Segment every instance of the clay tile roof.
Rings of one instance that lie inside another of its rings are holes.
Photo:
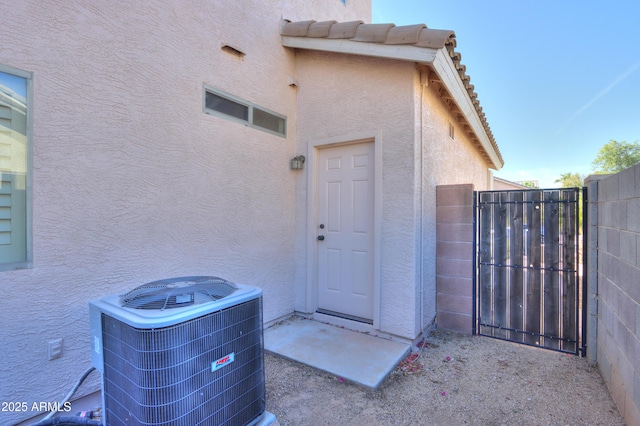
[[[324,38],[328,37],[332,26],[338,22],[335,21],[326,21],[322,22],[315,22],[310,25],[308,29],[307,37]]]
[[[285,22],[281,30],[281,35],[293,37],[323,38],[338,39],[348,39],[352,41],[397,45],[399,44],[438,49],[445,47],[455,48],[455,32],[448,30],[442,30],[430,29],[424,24],[397,26],[391,23],[383,24],[367,24],[362,21],[339,22],[333,21],[315,22],[317,21],[305,21]]]
[[[387,38],[387,35],[390,29],[396,25],[393,24],[362,24],[357,27],[355,36],[350,40],[354,41],[365,42],[380,43],[384,44]]]
[[[311,24],[315,23],[315,21],[299,21],[295,22],[287,22],[285,26],[281,29],[281,35],[285,36],[302,37],[307,37],[309,28]]]
[[[352,21],[350,22],[336,23],[332,25],[330,29],[328,38],[335,39],[341,39],[339,38],[350,39],[355,37],[357,29],[359,26],[364,24],[363,21]]]
[[[473,86],[470,82],[470,78],[466,73],[466,66],[461,63],[461,54],[455,50],[456,46],[455,32],[447,30],[430,29],[424,24],[397,26],[393,24],[367,24],[362,21],[339,22],[333,21],[318,22],[314,21],[300,21],[294,22],[284,21],[281,30],[281,36],[296,37],[336,39],[344,39],[352,42],[367,43],[373,43],[381,45],[403,45],[436,50],[445,49],[451,59],[468,94],[469,98],[474,105],[483,127],[500,162],[503,162],[502,156],[478,100]]]
[[[440,30],[426,29],[421,31],[418,42],[414,43],[418,47],[423,47],[437,49],[445,47],[452,50],[456,46],[455,35],[454,31],[444,30]]]
[[[400,26],[394,26],[389,29],[385,43],[389,45],[408,44],[414,44],[418,43],[422,30],[426,28],[426,25],[422,24],[416,24],[418,25]]]

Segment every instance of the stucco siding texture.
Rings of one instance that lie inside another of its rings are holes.
[[[475,190],[488,190],[490,175],[487,163],[471,143],[461,127],[433,89],[427,86],[422,89],[417,89],[417,93],[422,93],[421,97],[423,104],[422,155],[423,161],[422,165],[423,209],[423,268],[424,291],[429,297],[423,297],[423,324],[427,324],[435,316],[436,308],[435,290],[436,286],[436,185],[447,185],[473,184]],[[454,138],[449,137],[449,124],[454,127]]]
[[[299,113],[298,122],[298,151],[307,153],[306,143],[324,139],[347,142],[355,135],[377,134],[381,145],[382,183],[382,215],[380,279],[380,331],[412,339],[435,319],[436,245],[436,230],[435,187],[441,184],[473,183],[476,188],[486,189],[488,181],[488,166],[457,126],[453,117],[434,91],[420,86],[420,75],[414,63],[322,52],[296,51]],[[304,310],[309,299],[308,285],[298,284],[297,310]],[[461,136],[453,140],[449,138],[449,122],[454,125]],[[298,203],[307,202],[305,187],[298,186]],[[300,240],[299,251],[306,252],[307,244]],[[305,277],[312,265],[304,265],[305,272],[297,275]],[[306,226],[304,222],[297,227],[303,232]]]
[[[59,401],[90,364],[88,302],[92,299],[122,292],[149,281],[184,275],[216,275],[238,282],[263,288],[265,322],[290,313],[294,310],[296,187],[297,173],[289,170],[288,161],[296,152],[296,92],[287,84],[294,65],[292,53],[280,46],[280,16],[323,19],[370,19],[370,1],[336,2],[316,6],[303,1],[198,2],[168,1],[159,2],[0,1],[1,29],[0,63],[33,73],[33,191],[33,268],[0,273],[0,296],[6,303],[0,314],[0,401]],[[203,112],[203,85],[214,87],[288,117],[286,139]],[[47,341],[58,338],[65,340],[62,358],[47,360]],[[15,422],[38,413],[2,413],[1,424]],[[76,396],[99,389],[98,377],[92,376]],[[245,53],[242,57],[220,50],[225,43]]]
[[[380,331],[406,337],[413,336],[415,327],[415,281],[416,261],[413,242],[415,237],[414,196],[414,148],[415,142],[414,123],[415,119],[412,100],[413,82],[413,64],[371,58],[311,51],[297,51],[297,76],[299,83],[298,105],[301,112],[298,118],[298,142],[300,150],[306,150],[305,144],[310,141],[333,138],[347,143],[356,134],[379,134],[382,154],[382,221],[380,279]],[[306,246],[299,248],[306,252]],[[306,193],[301,199],[306,200]]]

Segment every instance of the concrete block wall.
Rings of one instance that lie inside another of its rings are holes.
[[[589,216],[590,232],[597,232],[597,341],[596,354],[598,368],[627,424],[640,424],[640,164],[600,180],[588,178],[586,183],[590,189],[590,205],[597,205],[597,217]],[[597,186],[597,194],[592,193]]]
[[[471,334],[473,329],[473,277],[474,273],[473,254],[473,237],[474,233],[473,224],[473,194],[474,188],[472,184],[442,185],[436,188],[437,228],[436,299],[437,325],[438,329],[446,329]]]

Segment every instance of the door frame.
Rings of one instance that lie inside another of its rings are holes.
[[[318,305],[318,255],[317,230],[319,200],[317,171],[319,151],[325,148],[365,143],[374,143],[374,195],[373,282],[373,324],[371,325],[348,320],[340,317],[331,317],[327,315],[322,315],[322,320],[341,325],[352,322],[357,329],[367,328],[380,329],[380,285],[382,212],[382,162],[381,135],[377,132],[359,132],[333,137],[313,140],[308,143],[307,194],[307,263],[306,310],[315,316]]]

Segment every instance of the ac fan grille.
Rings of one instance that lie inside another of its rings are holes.
[[[230,295],[237,290],[237,286],[233,283],[222,278],[210,276],[187,276],[160,280],[147,283],[139,286],[120,297],[121,306],[126,307],[140,309],[160,310],[183,307],[195,304],[205,303],[221,299]]]
[[[246,425],[258,418],[265,411],[265,392],[262,323],[262,298],[252,300],[175,325],[158,329],[137,329],[107,315],[102,315],[104,373],[104,409],[108,425]],[[231,354],[235,354],[234,362],[212,372],[212,362]]]

